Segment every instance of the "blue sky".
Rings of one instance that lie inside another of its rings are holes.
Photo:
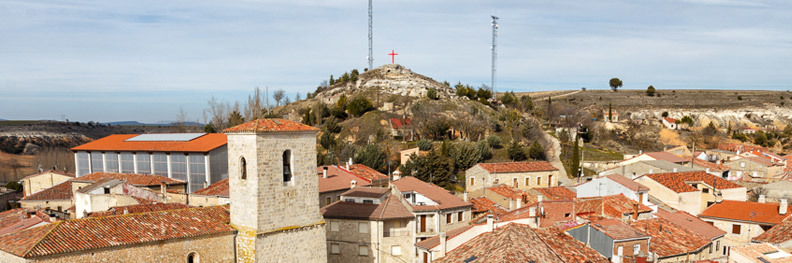
[[[191,119],[200,119],[207,100],[213,96],[225,101],[242,100],[257,86],[286,90],[289,96],[309,92],[330,75],[367,67],[367,4],[365,0],[248,1],[150,1],[54,1],[0,0],[0,119],[58,119],[106,121],[135,120],[149,122],[175,119],[180,106]],[[434,79],[478,85],[490,82],[490,13],[500,17],[498,69],[498,90],[527,91],[588,88],[606,88],[609,77],[620,77],[626,88],[644,89],[650,84],[660,89],[762,89],[789,90],[792,82],[792,1],[749,0],[545,1],[489,1],[439,0],[374,1],[374,66],[390,63],[389,50],[397,50],[397,62]]]

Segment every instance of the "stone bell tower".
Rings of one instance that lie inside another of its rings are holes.
[[[236,238],[237,262],[326,262],[325,224],[321,215],[318,198],[318,183],[316,159],[316,136],[318,129],[284,119],[259,119],[226,129],[228,148],[230,207],[230,224],[239,230]]]

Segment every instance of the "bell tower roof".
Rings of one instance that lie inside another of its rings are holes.
[[[258,133],[281,132],[293,132],[314,131],[318,131],[320,129],[300,123],[284,119],[258,119],[251,121],[232,127],[228,128],[223,131],[225,133],[231,133],[254,132]]]

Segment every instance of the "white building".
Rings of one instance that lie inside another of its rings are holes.
[[[188,182],[188,192],[193,192],[228,177],[226,135],[217,133],[181,133],[177,134],[115,134],[72,148],[75,155],[75,173],[77,177],[96,172],[132,173],[139,174],[154,174]]]

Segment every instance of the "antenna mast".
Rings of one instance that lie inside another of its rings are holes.
[[[373,65],[373,19],[372,4],[372,0],[368,0],[368,17],[369,21],[368,28],[368,48],[369,46],[367,61],[368,59],[368,70],[372,69]]]
[[[497,20],[500,19],[496,16],[492,15],[492,24],[491,22],[492,30],[492,43],[491,47],[492,53],[492,57],[491,88],[493,92],[493,96],[497,96],[495,87],[496,81],[496,63],[497,55],[496,50],[497,44],[496,39],[497,41],[497,35],[498,25]]]

